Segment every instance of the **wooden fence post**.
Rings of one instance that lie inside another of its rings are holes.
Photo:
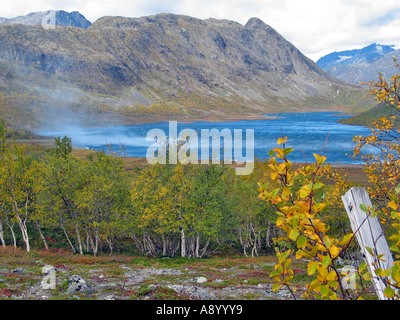
[[[372,204],[366,189],[359,187],[352,187],[342,198],[342,200],[350,220],[351,226],[362,252],[363,256],[367,262],[369,271],[373,277],[372,280],[379,299],[382,300],[387,300],[383,292],[386,286],[380,278],[376,276],[375,271],[378,267],[384,270],[391,268],[393,265],[393,258],[379,222],[376,217],[372,217],[364,211],[360,209],[360,204],[364,204],[368,209],[368,207],[372,208]],[[368,252],[367,247],[372,249],[375,255],[372,255]],[[385,261],[376,259],[378,255],[385,255],[381,258]]]

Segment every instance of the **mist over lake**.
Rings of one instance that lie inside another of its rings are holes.
[[[347,125],[336,122],[340,120],[351,116],[336,112],[303,112],[299,113],[285,113],[271,114],[275,119],[216,122],[199,121],[188,123],[178,123],[178,133],[185,128],[197,130],[200,142],[200,129],[230,129],[233,135],[233,129],[243,129],[243,155],[245,156],[245,144],[246,138],[245,129],[254,129],[254,153],[256,158],[263,159],[268,158],[268,152],[276,146],[277,139],[283,135],[288,137],[286,147],[295,148],[288,158],[294,162],[314,162],[313,153],[320,153],[323,147],[322,154],[326,154],[328,163],[334,163],[353,164],[358,163],[350,157],[354,145],[352,138],[356,135],[366,135],[370,132],[368,128],[360,126]],[[126,156],[135,157],[145,157],[147,149],[154,142],[146,140],[147,132],[152,129],[162,129],[168,137],[169,126],[168,122],[107,127],[87,128],[68,127],[55,131],[42,131],[37,133],[42,135],[62,137],[66,135],[72,139],[73,145],[94,150],[109,150],[110,145],[115,152],[122,148]]]

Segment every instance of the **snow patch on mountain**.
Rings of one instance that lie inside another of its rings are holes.
[[[339,59],[335,61],[337,62],[335,63],[339,63],[352,58],[352,56],[339,56]]]

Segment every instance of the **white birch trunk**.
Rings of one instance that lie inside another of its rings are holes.
[[[5,248],[4,234],[3,225],[0,219],[0,240],[3,248],[4,246]]]
[[[181,257],[186,257],[186,241],[185,232],[183,226],[181,228]]]
[[[361,248],[362,253],[368,265],[369,271],[373,277],[372,279],[378,296],[380,300],[387,300],[383,292],[386,286],[385,285],[381,278],[376,275],[375,270],[378,268],[382,268],[382,270],[390,269],[393,265],[393,260],[391,252],[384,235],[378,219],[372,217],[364,211],[360,209],[360,204],[364,204],[368,209],[368,207],[372,208],[372,204],[367,192],[364,188],[356,187],[352,187],[342,198],[343,202],[350,220],[352,229]],[[367,247],[372,249],[375,255],[371,255],[367,249]],[[383,260],[378,260],[377,255],[383,255]]]

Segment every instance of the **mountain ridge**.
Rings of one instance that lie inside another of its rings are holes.
[[[44,23],[49,23],[53,24],[57,26],[65,26],[78,27],[86,29],[91,26],[92,23],[88,20],[81,14],[77,11],[67,12],[63,10],[46,10],[48,11],[33,12],[26,15],[16,17],[12,18],[0,18],[0,24],[13,24],[36,25],[41,25]],[[47,21],[48,18],[51,21]]]
[[[105,16],[99,19],[86,29],[57,26],[51,29],[45,29],[40,26],[0,24],[0,103],[7,104],[7,109],[10,114],[17,100],[24,111],[25,125],[38,126],[58,125],[70,117],[76,121],[82,121],[101,116],[108,122],[109,117],[134,121],[141,117],[153,118],[157,116],[191,118],[221,117],[244,114],[260,114],[285,110],[295,110],[299,107],[316,108],[328,108],[347,103],[357,95],[362,96],[360,88],[337,79],[326,73],[271,27],[257,18],[250,18],[245,26],[233,21],[210,18],[202,20],[188,16],[165,13],[146,17],[134,18]],[[60,121],[53,120],[58,114],[63,114]],[[34,112],[39,112],[40,116],[33,116]],[[33,104],[29,105],[28,100],[33,100]]]
[[[394,45],[382,45],[374,43],[360,49],[354,49],[336,52],[336,51],[322,57],[315,63],[322,68],[328,68],[340,64],[351,64],[355,62],[366,62],[371,63],[384,55],[396,50],[393,49]]]
[[[392,57],[400,57],[400,50],[395,50],[393,45],[382,45],[374,43],[360,49],[347,50],[338,52],[333,52],[319,59],[316,64],[330,74],[337,78],[347,82],[359,85],[363,82],[366,82],[378,80],[379,73],[381,73],[388,78],[395,74],[397,70],[394,65]]]

